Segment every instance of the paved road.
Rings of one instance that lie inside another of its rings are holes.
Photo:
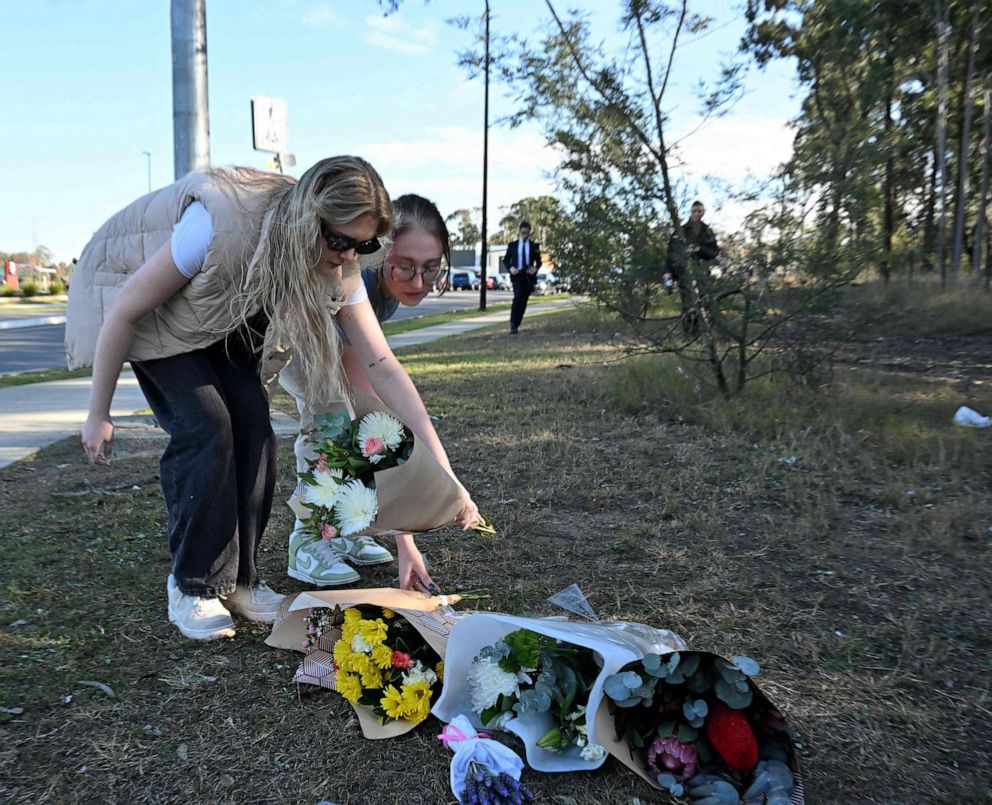
[[[64,338],[64,324],[12,329],[0,329],[0,373],[31,371],[65,367]],[[431,295],[415,308],[400,306],[392,320],[397,321],[414,317],[453,310],[474,309],[478,307],[479,293],[458,291],[448,293],[440,297]],[[18,318],[56,315],[62,311],[54,309],[43,309],[39,312],[22,312],[5,311],[0,307],[0,325]],[[512,301],[512,293],[503,291],[488,291],[487,304],[493,304]]]

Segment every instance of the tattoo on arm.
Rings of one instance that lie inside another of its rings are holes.
[[[386,360],[386,356],[381,356],[378,360],[368,364],[368,368],[374,368],[376,365],[381,363]]]

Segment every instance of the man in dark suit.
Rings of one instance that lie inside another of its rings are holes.
[[[522,220],[519,227],[520,238],[509,244],[504,260],[504,263],[511,276],[514,297],[510,317],[510,334],[516,334],[525,312],[529,297],[536,284],[536,277],[541,261],[540,244],[530,240],[531,227],[528,221]]]

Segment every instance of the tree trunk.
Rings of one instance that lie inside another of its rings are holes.
[[[937,14],[938,48],[938,69],[937,73],[938,93],[937,128],[937,139],[939,215],[936,235],[937,243],[936,261],[942,288],[947,286],[947,272],[945,248],[946,244],[946,138],[948,95],[948,36],[947,5],[941,0],[935,0]]]
[[[964,249],[964,236],[966,212],[966,201],[968,190],[970,172],[969,155],[970,132],[974,106],[974,72],[979,30],[979,16],[980,2],[976,0],[973,5],[968,63],[963,94],[964,109],[961,139],[958,162],[958,189],[955,207],[955,222],[952,267],[952,272],[956,275],[959,271],[962,253]]]
[[[990,153],[990,127],[992,127],[992,91],[987,87],[983,93],[983,100],[982,161],[978,209],[975,235],[973,247],[972,264],[973,275],[977,278],[981,276],[981,253],[985,229],[987,225],[988,205],[988,188]]]
[[[882,277],[885,284],[889,283],[891,272],[891,257],[894,226],[894,163],[892,138],[892,106],[894,90],[894,59],[890,48],[887,57],[887,81],[885,105],[884,138],[884,146],[886,154],[884,185],[883,253],[881,268]]]
[[[922,253],[923,257],[923,271],[931,271],[934,267],[933,258],[936,240],[936,227],[935,220],[938,162],[938,156],[935,148],[932,157],[932,163],[930,167],[930,177],[925,204]]]

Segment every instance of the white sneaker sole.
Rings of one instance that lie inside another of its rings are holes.
[[[387,558],[372,560],[363,560],[355,558],[349,555],[345,555],[346,560],[351,563],[358,566],[371,566],[390,563],[394,561],[393,557],[391,555]]]
[[[293,569],[288,569],[287,574],[292,578],[321,587],[328,586],[339,586],[353,583],[360,580],[360,576],[356,573],[353,578],[347,578],[340,580],[317,579],[304,572]]]
[[[272,624],[278,616],[278,611],[274,612],[270,610],[254,609],[231,605],[226,602],[222,602],[231,614],[236,615],[250,621],[254,622]]]
[[[180,624],[176,618],[175,619],[170,612],[169,619],[170,623],[174,624],[179,631],[187,638],[204,642],[224,638],[234,638],[237,632],[233,626],[210,630],[204,629],[191,629]]]

